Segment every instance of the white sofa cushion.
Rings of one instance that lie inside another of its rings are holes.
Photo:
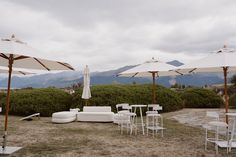
[[[83,112],[111,112],[111,107],[109,106],[86,106],[83,108]]]
[[[76,120],[76,114],[75,112],[63,111],[61,112],[57,112],[52,114],[52,122],[55,123],[67,123],[72,122]]]

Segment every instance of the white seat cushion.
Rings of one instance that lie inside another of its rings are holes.
[[[111,112],[111,107],[109,106],[87,106],[83,107],[83,112]]]
[[[52,122],[57,123],[67,123],[72,122],[76,120],[76,112],[63,111],[61,112],[57,112],[52,114]]]
[[[121,111],[117,112],[119,113],[114,114],[113,123],[120,124],[121,122],[127,120],[125,121],[129,120],[128,121],[130,120],[128,116],[124,116],[125,113],[131,113],[127,110],[123,110]]]
[[[218,121],[212,121],[208,123],[209,125],[217,127],[227,127],[228,126],[227,123]]]
[[[112,112],[79,112],[77,116],[77,121],[81,121],[96,122],[112,122],[114,117],[114,113]]]

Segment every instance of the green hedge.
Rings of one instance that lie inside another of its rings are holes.
[[[236,94],[232,94],[234,95],[230,96],[229,100],[229,104],[230,108],[236,108]]]
[[[152,85],[148,84],[137,84],[133,85],[100,85],[92,86],[91,89],[92,97],[89,101],[89,105],[92,106],[110,106],[112,107],[112,111],[116,112],[116,108],[115,105],[119,103],[140,104],[148,104],[152,103]],[[172,91],[171,90],[161,86],[157,86],[156,90],[157,96],[157,103],[163,106],[163,111],[165,112],[174,111],[183,108],[182,102],[181,99],[176,92]],[[80,108],[84,105],[84,101],[81,97],[82,93],[82,88],[78,90],[74,93],[73,100],[73,107],[77,107],[78,103]]]
[[[9,114],[25,116],[28,115],[38,112],[43,116],[50,116],[54,112],[67,110],[70,108],[71,104],[72,96],[62,90],[53,88],[46,88],[44,89],[27,89],[15,91],[11,92],[10,107],[10,109]],[[0,101],[1,105],[3,108],[3,112],[5,112],[5,105],[6,97],[2,97]]]
[[[0,92],[0,100],[1,100],[6,97],[6,93]]]
[[[42,116],[50,116],[54,112],[68,110],[69,108],[78,107],[82,109],[84,105],[84,101],[81,97],[82,93],[82,88],[78,89],[74,94],[73,97],[62,90],[53,88],[48,88],[44,89],[25,89],[11,92],[10,114],[24,116],[29,115],[33,113],[40,112]],[[89,101],[89,106],[112,106],[112,111],[116,111],[115,105],[119,103],[140,104],[148,104],[152,103],[152,84],[135,84],[133,85],[100,85],[92,86],[91,89],[92,97]],[[185,90],[183,93],[176,92],[161,86],[157,86],[156,89],[157,96],[156,99],[157,103],[163,106],[163,111],[166,112],[178,110],[184,107],[197,108],[210,108],[223,106],[223,102],[220,96],[217,95],[212,91],[205,89],[198,88],[190,89]],[[0,93],[0,104],[3,108],[3,114],[5,111],[6,93]],[[230,96],[230,106],[234,107],[236,103],[236,95]]]
[[[183,99],[184,107],[191,108],[217,108],[223,106],[223,101],[221,97],[219,96],[214,92],[210,90],[206,89],[198,88],[194,88],[190,89],[186,89],[181,95],[182,99]]]

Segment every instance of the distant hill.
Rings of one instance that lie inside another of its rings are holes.
[[[82,77],[82,72],[76,71],[64,71],[66,72],[54,73],[50,73],[38,75],[21,77],[15,76],[12,77],[12,81],[11,85],[14,89],[15,88],[32,87],[37,88],[53,86],[56,87],[65,87],[75,83],[79,80],[78,79]],[[7,77],[6,79],[5,77],[0,80],[0,87],[6,87],[7,85]]]
[[[182,65],[184,64],[176,60],[172,60],[174,61],[166,62],[169,64],[177,67]]]
[[[79,82],[81,83],[83,82],[82,73],[81,71],[64,71],[66,72],[44,74],[27,77],[22,77],[12,76],[12,87],[15,88],[32,87],[37,88],[53,86],[56,87],[66,87]],[[126,66],[118,69],[101,72],[91,72],[91,85],[102,84],[127,84],[136,83],[140,84],[145,83],[150,83],[152,82],[151,78],[137,78],[121,77],[117,77],[118,73],[125,71],[138,65],[129,65],[131,66]],[[217,74],[207,73],[209,74],[202,74],[190,75],[171,77],[161,77],[157,79],[157,83],[165,86],[169,87],[173,81],[177,83],[186,85],[203,86],[206,84],[210,85],[212,84],[223,83],[223,79]],[[0,77],[0,87],[3,88],[7,86],[7,77]],[[180,61],[175,60],[167,63],[176,66],[184,65]]]

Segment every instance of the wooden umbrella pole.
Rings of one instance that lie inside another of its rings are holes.
[[[2,148],[4,149],[6,146],[7,135],[8,121],[8,116],[10,101],[10,94],[11,78],[12,70],[13,60],[14,62],[13,54],[10,54],[9,59],[9,71],[8,82],[7,97],[6,102],[6,106],[5,121],[5,125],[3,139],[3,144]]]
[[[225,112],[228,113],[228,101],[227,86],[227,73],[228,67],[223,67],[224,75],[224,90],[225,104]],[[228,125],[228,117],[226,114],[226,122]]]
[[[153,82],[153,101],[152,101],[154,105],[156,102],[156,97],[155,84],[155,72],[152,72]]]

